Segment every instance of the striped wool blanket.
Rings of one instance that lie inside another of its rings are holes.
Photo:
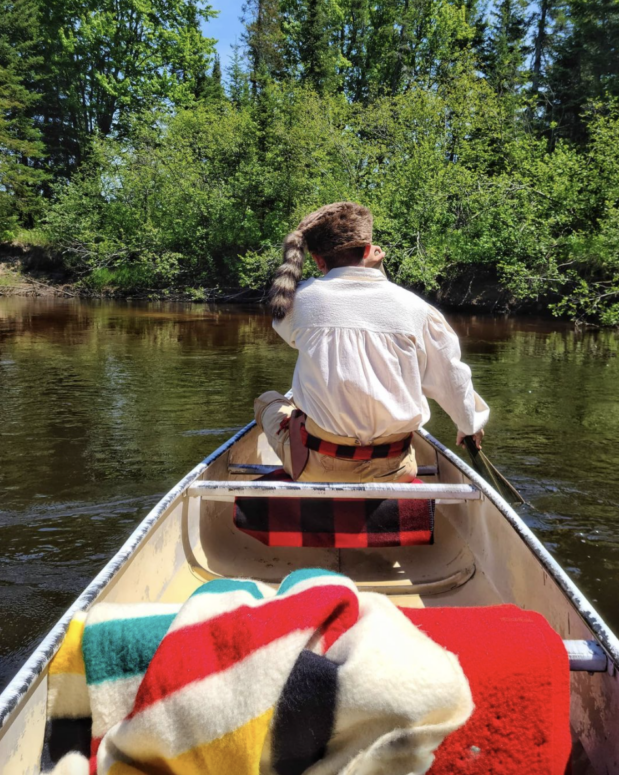
[[[322,570],[301,570],[288,575],[277,590],[249,580],[214,580],[200,587],[184,605],[130,604],[98,604],[84,617],[73,620],[64,643],[50,667],[49,716],[53,719],[92,719],[92,760],[72,752],[55,765],[54,775],[150,775],[168,773],[183,775],[405,775],[427,772],[444,737],[465,723],[473,709],[470,689],[456,657],[423,634],[385,596],[359,592],[348,578]]]

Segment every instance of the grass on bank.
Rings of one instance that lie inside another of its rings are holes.
[[[4,262],[0,261],[0,287],[12,287],[24,284],[25,279],[21,272],[21,267],[13,265],[13,262]]]
[[[96,293],[102,293],[108,291],[119,291],[124,292],[143,291],[153,287],[153,274],[143,267],[126,266],[114,269],[103,267],[93,269],[91,273],[79,281],[78,285],[86,290]]]

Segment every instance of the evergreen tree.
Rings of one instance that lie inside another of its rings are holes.
[[[533,56],[531,70],[531,91],[534,96],[538,97],[542,83],[543,73],[543,68],[548,51],[550,35],[549,28],[551,20],[552,4],[552,0],[540,0],[538,9],[533,18],[535,29],[533,44]]]
[[[464,5],[467,23],[471,30],[470,45],[479,60],[483,57],[484,45],[488,27],[486,19],[486,9],[483,0],[465,0]]]
[[[44,150],[40,133],[34,122],[33,115],[38,98],[33,89],[33,75],[40,66],[40,61],[36,53],[36,40],[39,32],[37,8],[32,0],[1,0],[0,5],[0,238],[7,238],[19,222],[30,226],[40,204],[40,188],[46,176],[41,166]]]
[[[248,51],[250,67],[250,80],[254,94],[264,87],[268,80],[281,78],[284,70],[284,59],[283,52],[284,42],[281,24],[280,5],[279,0],[245,0],[242,11],[242,20],[245,26],[245,31],[243,39]]]
[[[341,88],[345,73],[350,65],[343,52],[356,28],[350,26],[350,7],[356,5],[363,6],[365,0],[281,0],[283,25],[287,33],[286,58],[288,72],[293,73],[304,83],[310,86],[320,94],[333,93]],[[364,55],[360,47],[354,52],[356,59]],[[354,53],[349,46],[349,55]]]
[[[619,3],[615,0],[568,0],[561,10],[564,15],[554,47],[555,55],[548,74],[549,88],[552,98],[550,117],[557,125],[557,134],[581,142],[586,141],[587,133],[584,112],[595,103],[619,97]]]
[[[333,89],[337,81],[337,46],[333,38],[333,30],[330,17],[328,0],[306,0],[304,12],[300,27],[300,41],[299,52],[303,75],[303,80],[310,84],[319,94]]]
[[[221,63],[219,55],[215,54],[211,73],[201,78],[198,83],[197,96],[203,102],[217,104],[225,100],[226,95],[222,80],[222,74]]]
[[[565,0],[540,0],[531,17],[531,27],[532,33],[530,67],[530,84],[529,91],[531,99],[527,112],[533,130],[543,134],[550,132],[550,138],[555,134],[552,128],[552,116],[553,110],[549,80],[549,75],[556,51],[556,46],[564,30],[565,8]]]
[[[233,51],[232,59],[227,71],[227,91],[230,99],[235,106],[240,107],[248,104],[250,100],[250,83],[249,76],[243,62],[240,45],[235,43],[232,47]]]
[[[528,76],[525,67],[526,59],[529,52],[526,41],[529,23],[526,16],[526,0],[501,0],[493,11],[483,58],[484,69],[489,81],[498,94],[507,96],[517,94],[526,81]]]
[[[366,0],[349,0],[341,5],[342,17],[337,34],[339,41],[339,46],[343,59],[345,90],[353,102],[366,101],[369,97],[373,80],[374,70],[372,60],[371,40],[372,26],[372,10],[375,5]]]

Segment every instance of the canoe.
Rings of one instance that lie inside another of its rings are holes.
[[[0,696],[0,771],[5,775],[38,774],[45,727],[48,668],[74,614],[100,602],[182,602],[204,581],[219,577],[250,577],[277,585],[291,570],[304,567],[320,567],[341,572],[352,578],[360,589],[387,594],[398,606],[485,606],[508,603],[541,613],[566,642],[571,662],[571,723],[574,742],[573,773],[619,773],[619,641],[585,597],[511,507],[463,461],[423,429],[415,434],[415,447],[423,485],[380,484],[344,485],[257,482],[257,477],[279,462],[254,422],[249,424],[191,471],[156,505],[119,551],[68,610]],[[253,493],[258,488],[271,497],[290,496],[291,490],[301,497],[430,497],[436,499],[435,521],[437,540],[434,545],[380,549],[268,548],[235,528],[232,519],[233,496]]]

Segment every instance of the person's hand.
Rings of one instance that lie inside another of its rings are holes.
[[[482,440],[485,434],[483,429],[481,429],[476,433],[471,435],[475,441],[476,446],[478,450],[482,450]],[[458,430],[457,436],[456,443],[459,446],[465,447],[464,440],[465,437],[471,434],[466,434]]]
[[[378,246],[370,245],[368,255],[364,257],[363,264],[366,268],[379,268],[381,264],[385,257],[385,252]]]

